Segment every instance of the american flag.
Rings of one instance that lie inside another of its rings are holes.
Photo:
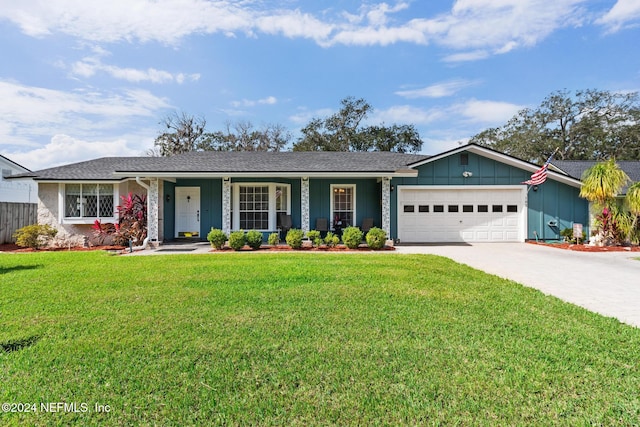
[[[530,179],[526,181],[522,182],[522,184],[535,185],[540,185],[546,181],[547,175],[547,170],[550,163],[555,153],[555,150],[549,157],[543,166],[532,174]]]

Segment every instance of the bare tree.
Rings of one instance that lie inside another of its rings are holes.
[[[163,129],[160,134],[156,137],[154,145],[159,148],[161,156],[169,156],[195,150],[205,131],[206,122],[205,118],[192,116],[183,112],[179,114],[174,113],[164,118],[160,123]]]

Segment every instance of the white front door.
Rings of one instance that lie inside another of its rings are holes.
[[[199,237],[200,233],[200,187],[175,187],[175,237]]]

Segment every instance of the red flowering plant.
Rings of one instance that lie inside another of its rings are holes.
[[[117,205],[118,223],[114,224],[103,224],[97,219],[93,225],[94,233],[101,243],[105,241],[107,237],[111,237],[114,244],[125,246],[129,245],[129,240],[136,244],[141,244],[147,235],[147,204],[145,195],[134,195],[130,192],[127,196],[121,196],[121,205]]]

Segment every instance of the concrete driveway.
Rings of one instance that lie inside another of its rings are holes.
[[[438,246],[399,246],[398,253],[424,253],[440,255],[489,273],[515,281],[603,315],[616,318],[626,323],[640,328],[640,261],[632,258],[640,258],[640,252],[621,252],[591,253],[570,251],[523,243],[489,243],[485,244]]]

